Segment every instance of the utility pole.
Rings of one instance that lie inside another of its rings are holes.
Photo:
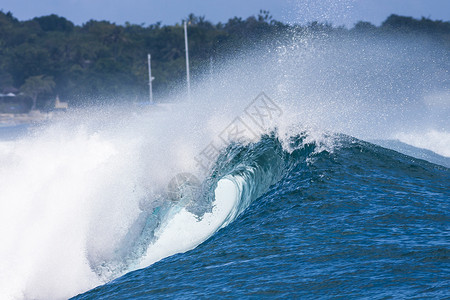
[[[210,78],[212,78],[213,72],[213,58],[214,57],[210,56],[209,65]]]
[[[190,79],[189,64],[189,60],[188,45],[187,26],[187,22],[185,19],[184,23],[184,27],[185,45],[186,63],[186,68],[187,82],[187,86],[188,100],[190,100],[191,93],[190,88]]]
[[[152,86],[152,82],[155,78],[151,76],[151,56],[152,55],[148,54],[148,63],[149,81],[149,100],[150,104],[154,104],[153,99]]]
[[[212,55],[210,55],[209,66],[209,79],[210,93],[213,94],[213,69],[214,71],[213,63],[213,59]]]

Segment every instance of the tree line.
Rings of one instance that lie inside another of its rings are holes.
[[[20,94],[29,107],[44,108],[57,95],[72,105],[81,105],[87,102],[121,99],[132,101],[144,99],[148,91],[147,52],[152,55],[152,75],[156,78],[153,83],[155,95],[163,94],[177,86],[185,77],[184,34],[182,22],[172,25],[152,24],[147,26],[127,23],[121,26],[107,21],[91,20],[80,26],[75,25],[66,18],[52,14],[21,22],[9,12],[0,11],[0,93],[14,92]],[[187,19],[189,23],[189,46],[192,77],[198,76],[207,67],[210,60],[219,61],[236,51],[242,50],[249,46],[265,43],[294,34],[305,34],[313,32],[324,32],[328,34],[363,35],[422,35],[441,43],[450,48],[450,22],[391,15],[379,27],[367,22],[358,22],[350,29],[314,22],[303,26],[286,24],[273,19],[268,11],[261,11],[256,15],[245,19],[236,17],[230,19],[225,23],[214,24],[203,17],[190,14]]]

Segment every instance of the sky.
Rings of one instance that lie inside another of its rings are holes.
[[[225,22],[230,18],[236,16],[246,18],[252,15],[257,15],[260,9],[269,10],[274,19],[285,22],[305,24],[316,20],[333,24],[351,27],[359,20],[368,21],[378,26],[391,14],[396,14],[418,18],[425,17],[435,20],[450,21],[450,0],[183,0],[25,0],[1,0],[0,8],[4,13],[9,11],[20,20],[27,20],[39,16],[54,14],[65,17],[79,26],[92,19],[97,20],[106,20],[118,24],[130,23],[150,25],[160,21],[164,24],[174,24],[180,21],[190,13],[201,16],[214,23]]]

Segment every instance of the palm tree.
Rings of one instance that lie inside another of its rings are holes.
[[[24,84],[20,88],[21,92],[32,99],[33,103],[31,110],[36,110],[36,103],[38,95],[44,93],[51,93],[55,86],[55,83],[52,76],[37,75],[39,76],[34,76],[27,78]]]

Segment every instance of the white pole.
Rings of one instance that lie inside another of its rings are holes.
[[[210,74],[209,79],[210,89],[210,93],[213,93],[213,58],[214,57],[210,56],[209,67],[209,72]]]
[[[185,19],[184,23],[184,27],[185,43],[186,64],[187,83],[187,86],[188,100],[190,100],[190,79],[189,64],[189,60],[188,45],[187,26],[187,22]]]
[[[151,72],[151,56],[152,55],[148,54],[148,63],[149,81],[149,100],[150,104],[153,104],[152,84],[154,77],[152,77]]]
[[[212,79],[213,69],[213,58],[214,57],[210,56],[209,66],[210,76]]]

